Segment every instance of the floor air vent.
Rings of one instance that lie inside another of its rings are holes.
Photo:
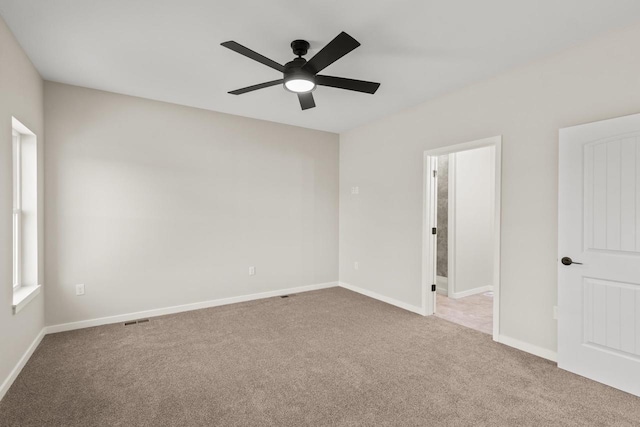
[[[146,323],[149,322],[149,319],[139,319],[141,320],[137,320],[129,321],[124,323],[124,326],[128,326],[142,323]]]

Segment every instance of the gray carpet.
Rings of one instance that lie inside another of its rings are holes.
[[[594,426],[599,425],[638,426],[640,422],[640,399],[557,369],[553,363],[493,342],[488,335],[433,317],[425,318],[337,287],[284,298],[269,299],[154,318],[149,323],[130,326],[110,325],[46,336],[0,405],[1,426],[295,426],[355,425],[452,426]]]

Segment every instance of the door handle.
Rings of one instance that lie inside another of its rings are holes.
[[[569,257],[564,257],[561,259],[561,263],[564,265],[568,266],[574,264],[583,265],[583,264],[579,262],[575,262]]]

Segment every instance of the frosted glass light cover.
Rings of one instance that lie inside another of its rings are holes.
[[[285,85],[287,89],[293,92],[300,93],[308,92],[314,89],[316,85],[312,81],[301,79],[293,79],[286,82],[285,81]]]

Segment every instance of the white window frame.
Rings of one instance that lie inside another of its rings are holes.
[[[13,168],[13,243],[12,247],[13,259],[13,288],[14,292],[22,286],[22,214],[22,181],[21,134],[12,128]]]
[[[12,205],[13,217],[12,267],[13,273],[12,280],[13,296],[12,303],[13,313],[16,314],[26,307],[29,302],[35,299],[40,291],[38,254],[40,249],[38,219],[38,164],[37,153],[38,149],[37,136],[17,119],[12,116],[12,161],[13,201]]]

